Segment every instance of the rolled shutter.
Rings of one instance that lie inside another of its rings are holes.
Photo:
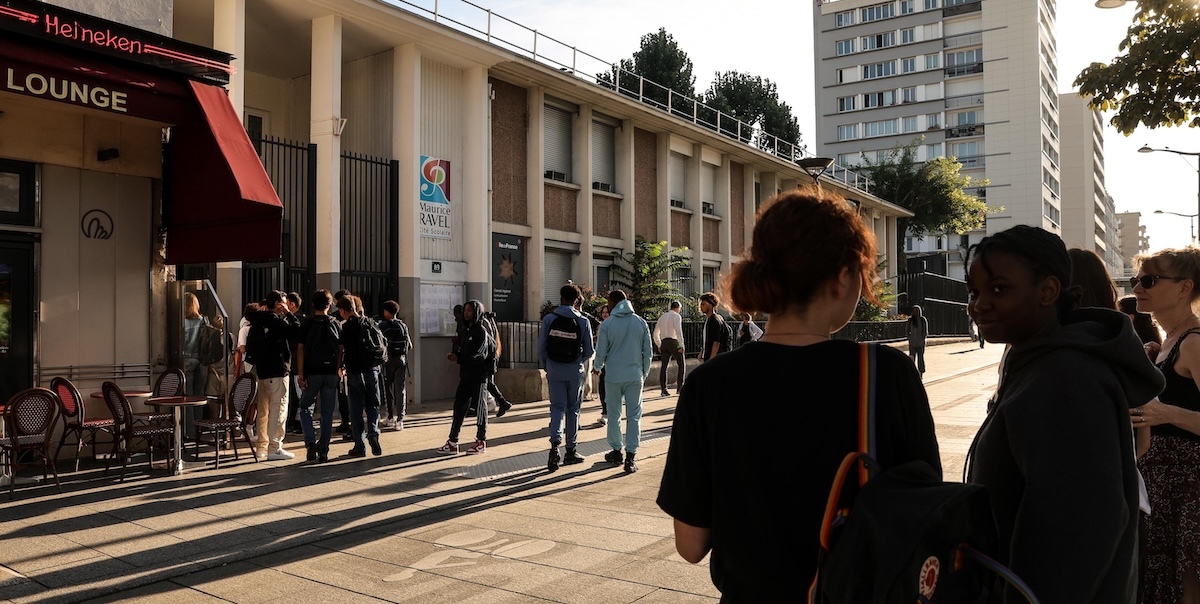
[[[545,278],[543,286],[543,302],[548,301],[556,305],[559,303],[560,297],[559,292],[561,288],[570,278],[571,253],[547,250],[545,254]]]
[[[572,144],[571,131],[571,113],[557,107],[546,105],[544,109],[544,145],[546,177],[558,180],[557,173],[564,176],[560,179],[568,182],[572,182],[571,167],[571,148]]]
[[[669,173],[669,196],[671,200],[685,201],[686,197],[686,188],[688,160],[685,156],[673,152],[670,154]]]
[[[615,147],[614,143],[615,131],[613,127],[603,123],[593,121],[591,127],[592,139],[591,143],[592,155],[591,161],[592,167],[592,178],[594,182],[601,183],[600,189],[610,191],[615,191]]]

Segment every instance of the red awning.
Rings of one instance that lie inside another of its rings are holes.
[[[196,113],[191,119],[181,120],[174,127],[164,174],[166,205],[166,261],[169,265],[242,260],[275,260],[281,256],[282,205],[242,124],[223,88],[192,81],[189,85],[196,104]]]

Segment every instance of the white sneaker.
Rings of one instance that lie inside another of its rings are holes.
[[[606,426],[607,424],[607,416],[605,415],[601,415],[597,423],[601,426]]]
[[[267,460],[271,461],[290,460],[295,458],[294,454],[284,449],[280,449],[267,454]]]

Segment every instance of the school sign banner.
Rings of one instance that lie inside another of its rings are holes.
[[[420,159],[420,233],[423,238],[452,239],[450,173],[450,161],[422,155]]]

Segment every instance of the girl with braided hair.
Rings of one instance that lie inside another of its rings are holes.
[[[1000,539],[999,560],[1024,579],[1043,603],[1130,603],[1136,598],[1139,490],[1129,411],[1154,397],[1163,387],[1163,376],[1150,364],[1128,318],[1112,308],[1077,308],[1079,290],[1069,287],[1072,264],[1061,238],[1039,228],[1021,225],[988,237],[968,251],[968,311],[987,342],[1009,344],[994,402],[970,449],[969,480],[987,486]]]

